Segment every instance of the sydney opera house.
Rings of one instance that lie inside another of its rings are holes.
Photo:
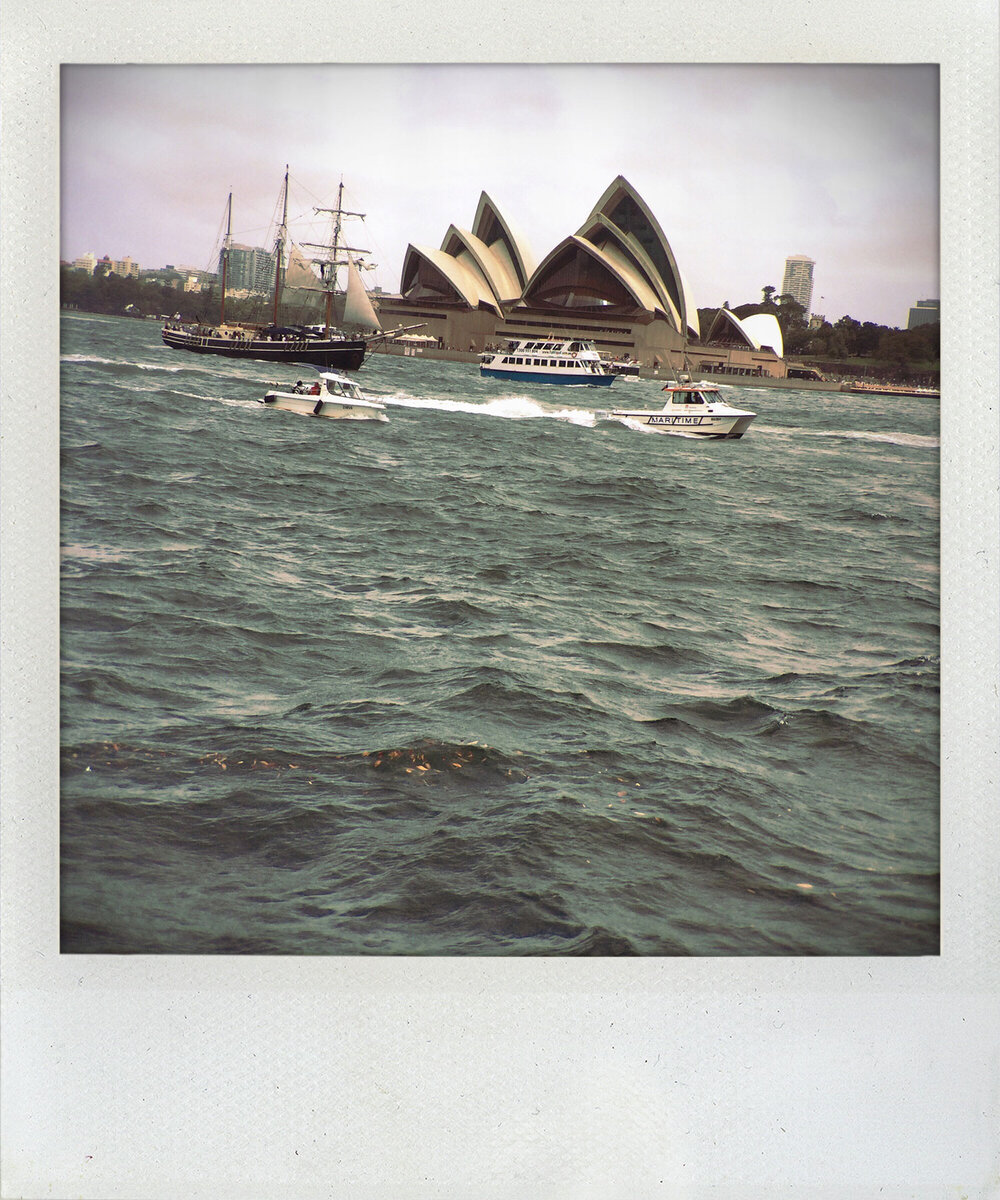
[[[694,300],[665,235],[654,214],[625,178],[618,176],[606,190],[582,225],[537,262],[523,237],[483,192],[470,230],[450,225],[439,249],[410,245],[405,253],[399,296],[381,298],[382,325],[423,323],[421,334],[445,351],[480,352],[507,339],[538,337],[581,337],[593,341],[603,356],[615,359],[631,358],[650,368],[667,367],[784,376],[780,329],[773,315],[740,320],[727,310],[720,310],[703,337]]]

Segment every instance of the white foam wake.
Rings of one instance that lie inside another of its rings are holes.
[[[389,394],[378,397],[388,405],[418,409],[428,409],[451,412],[459,412],[514,420],[551,419],[561,420],[582,426],[594,426],[594,414],[588,410],[570,409],[549,410],[534,401],[522,396],[505,396],[483,403],[438,399],[420,398],[403,394]]]
[[[937,449],[940,444],[939,438],[927,435],[910,434],[902,432],[891,432],[857,431],[848,430],[844,431],[814,431],[809,436],[826,437],[838,437],[846,439],[898,445],[913,448]]]
[[[129,362],[119,359],[110,359],[93,355],[71,354],[61,356],[61,361],[68,363],[86,363],[124,367],[130,367],[146,371],[154,371],[174,373],[190,368],[183,366],[158,363]]]

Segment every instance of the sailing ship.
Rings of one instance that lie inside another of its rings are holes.
[[[391,340],[418,326],[401,327],[390,332],[383,331],[377,315],[361,280],[360,269],[370,265],[363,259],[370,251],[344,244],[342,224],[345,218],[364,218],[364,214],[343,209],[344,183],[339,184],[336,208],[314,208],[315,214],[328,214],[334,223],[331,243],[302,243],[323,253],[311,261],[319,268],[319,276],[310,268],[308,260],[288,236],[288,170],[286,166],[281,203],[282,214],[275,241],[275,272],[271,300],[271,323],[226,322],[227,279],[232,238],[232,192],[228,196],[225,235],[220,256],[221,302],[217,324],[186,324],[172,319],[162,327],[162,343],[173,349],[232,358],[306,364],[325,369],[356,371],[361,367],[373,343]],[[325,293],[325,321],[320,325],[286,325],[279,322],[284,288],[294,288]],[[357,331],[350,334],[332,326],[339,267],[346,267],[342,324]]]

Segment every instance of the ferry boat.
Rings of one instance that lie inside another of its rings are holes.
[[[705,439],[736,439],[742,437],[756,416],[754,412],[734,408],[727,404],[718,388],[704,383],[696,384],[666,385],[667,398],[662,410],[621,410],[599,411],[595,414],[598,419],[613,420],[630,420],[652,430]]]
[[[560,339],[510,341],[504,350],[486,352],[480,355],[480,373],[482,377],[509,380],[519,382],[608,386],[614,382],[615,375],[601,359],[592,342],[574,339]]]
[[[941,394],[939,389],[914,385],[902,385],[873,382],[861,380],[854,380],[842,385],[841,391],[858,394],[935,398],[940,399]]]
[[[306,415],[335,419],[388,421],[384,404],[365,395],[357,383],[343,375],[335,372],[320,372],[318,380],[310,385],[300,381],[286,390],[275,389],[267,392],[261,401],[265,406]]]

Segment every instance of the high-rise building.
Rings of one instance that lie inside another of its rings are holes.
[[[112,265],[112,272],[116,275],[122,278],[132,277],[139,278],[141,273],[139,265],[132,261],[129,255],[122,260],[113,260]]]
[[[96,255],[93,251],[89,251],[84,255],[74,260],[72,265],[74,269],[85,271],[92,275],[95,271],[97,260]]]
[[[814,261],[803,255],[794,255],[786,258],[784,276],[781,293],[791,295],[803,308],[807,317],[810,311],[813,286],[813,275]]]
[[[918,300],[915,306],[909,309],[907,325],[908,330],[921,325],[940,322],[940,301],[935,299]]]
[[[230,247],[227,277],[227,287],[233,290],[244,290],[249,293],[267,293],[273,285],[275,270],[275,255],[259,247],[251,247],[235,244]],[[219,269],[221,277],[221,260]]]

